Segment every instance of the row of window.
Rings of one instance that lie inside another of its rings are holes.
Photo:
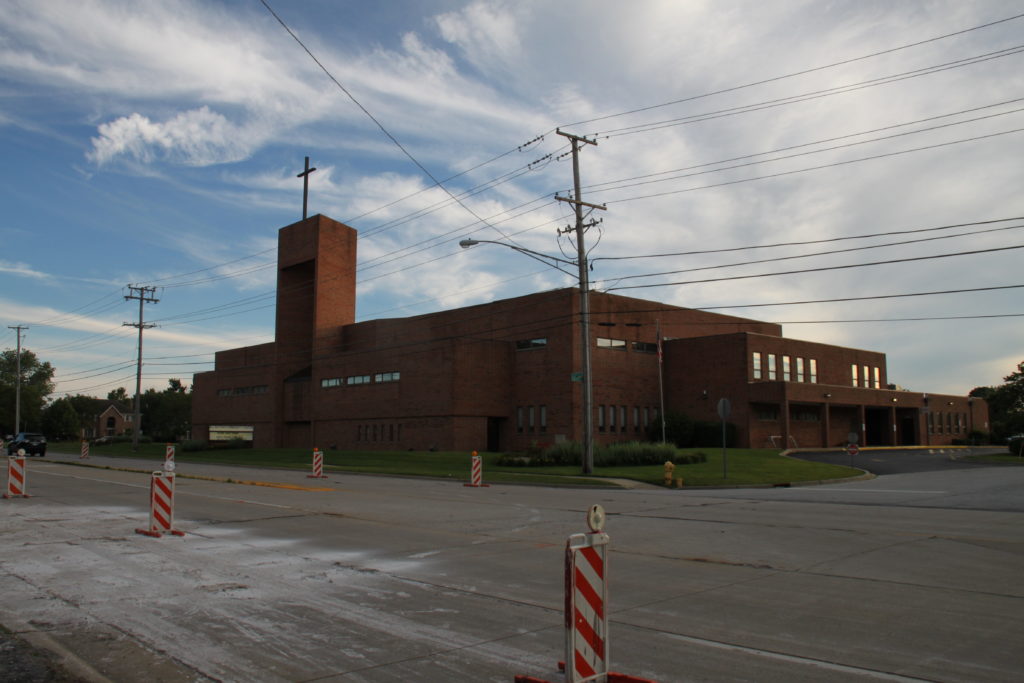
[[[402,425],[399,423],[390,423],[386,424],[357,425],[357,441],[366,442],[388,441],[392,442],[401,440],[401,429]]]
[[[265,394],[269,391],[269,385],[257,385],[255,386],[240,387],[219,389],[218,392],[218,396],[224,397],[231,396],[245,396]]]
[[[377,373],[372,376],[368,374],[362,375],[354,375],[345,377],[325,378],[321,380],[321,387],[326,388],[361,385],[374,383],[378,384],[396,382],[400,381],[400,373],[396,371],[392,372]]]
[[[928,434],[957,434],[966,433],[967,429],[967,415],[963,413],[937,412],[929,412],[927,418]]]
[[[867,365],[859,366],[856,364],[851,364],[851,381],[853,387],[873,388],[877,389],[881,388],[880,373],[880,367],[874,367],[872,368]]]
[[[627,418],[630,412],[627,406],[599,405],[596,409],[597,426],[599,432],[627,432],[630,428]],[[632,431],[640,433],[646,430],[653,419],[658,419],[659,412],[657,408],[633,406],[631,411],[632,415]]]
[[[597,337],[595,343],[598,348],[604,348],[625,351],[632,347],[633,352],[650,353],[652,354],[657,353],[657,344],[652,342],[633,341],[629,342],[623,339],[617,339]],[[542,348],[546,347],[548,342],[547,338],[534,338],[532,339],[517,340],[515,343],[516,350],[529,350]]]
[[[546,405],[541,405],[537,406],[530,405],[516,407],[516,428],[518,433],[530,432],[531,433],[543,433],[547,431],[548,418]]]
[[[787,382],[792,381],[814,383],[818,383],[818,367],[817,358],[806,359],[802,357],[792,357],[788,355],[782,355],[781,359],[775,354],[769,353],[765,354],[755,351],[752,355],[752,377],[756,380],[766,379],[771,382],[780,379]]]

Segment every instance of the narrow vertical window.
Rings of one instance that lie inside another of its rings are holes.
[[[762,379],[762,358],[760,352],[752,352],[752,373],[753,379],[757,380]]]
[[[608,407],[608,425],[609,431],[614,432],[616,427],[615,416],[615,406],[613,405]]]
[[[858,366],[855,364],[851,364],[851,380],[853,388],[858,386]]]
[[[805,382],[805,363],[804,358],[800,357],[796,357],[796,382]]]
[[[817,359],[809,359],[809,381],[812,383],[817,383],[818,378],[817,367]]]
[[[516,410],[517,430],[518,433],[522,433],[524,430],[524,420],[523,407],[519,406]]]
[[[601,432],[605,431],[605,409],[604,405],[598,405],[598,428]]]
[[[864,388],[871,388],[870,374],[870,370],[869,366],[865,365],[862,368],[862,384]]]
[[[528,431],[532,432],[535,431],[535,407],[532,405],[528,407]]]
[[[539,424],[541,432],[546,432],[547,428],[547,410],[546,405],[539,405]]]
[[[620,432],[624,432],[627,430],[626,411],[626,406],[619,406],[619,418]]]
[[[783,381],[791,381],[791,358],[787,355],[782,356],[783,376]]]
[[[874,380],[873,381],[875,389],[881,389],[880,372],[880,367],[873,367]]]
[[[768,379],[773,381],[777,379],[776,362],[776,358],[775,354],[768,354],[767,358],[768,362]]]
[[[650,412],[648,407],[643,407],[643,427],[646,429],[649,425],[649,418]]]
[[[635,432],[640,432],[641,428],[641,425],[639,417],[639,407],[635,406],[633,408],[633,423]]]

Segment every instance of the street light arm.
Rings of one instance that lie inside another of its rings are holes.
[[[541,262],[557,270],[573,277],[577,275],[567,271],[557,265],[559,263],[573,266],[577,265],[575,261],[564,259],[554,256],[534,251],[508,243],[490,240],[479,240],[467,238],[459,242],[460,247],[467,248],[480,244],[495,244],[509,248]]]

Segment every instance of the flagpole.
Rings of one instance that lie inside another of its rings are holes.
[[[659,390],[660,400],[659,413],[661,420],[661,440],[662,444],[666,443],[666,423],[664,407],[663,365],[663,357],[662,338],[660,326],[660,320],[656,320],[657,332],[658,380],[659,378]]]

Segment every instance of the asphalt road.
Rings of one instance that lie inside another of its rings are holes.
[[[1024,586],[1024,468],[979,467],[888,476],[827,486],[703,491],[643,489],[617,491],[508,486],[472,489],[455,482],[333,475],[324,482],[294,472],[187,466],[181,473],[250,483],[179,478],[175,523],[187,536],[153,539],[133,533],[147,522],[147,474],[56,464],[52,456],[30,462],[28,499],[0,500],[0,621],[20,636],[51,644],[90,681],[510,681],[517,672],[561,681],[553,665],[562,658],[562,561],[567,535],[585,531],[584,511],[595,502],[606,507],[612,546],[609,570],[612,669],[659,681],[1017,681],[1024,666]]]

